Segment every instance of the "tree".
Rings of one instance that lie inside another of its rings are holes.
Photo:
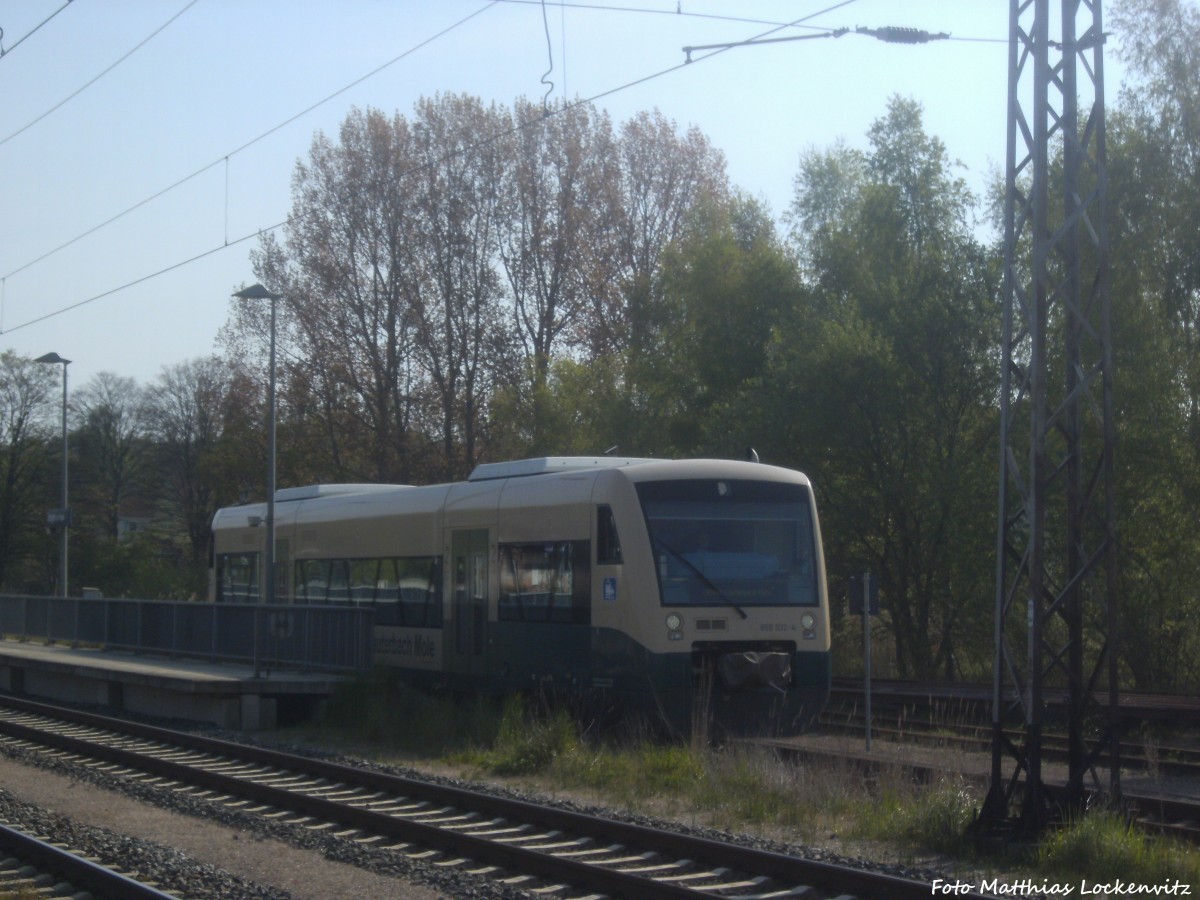
[[[753,395],[766,373],[769,347],[786,311],[798,302],[800,285],[795,261],[778,240],[771,217],[758,202],[739,194],[730,199],[702,201],[692,210],[681,236],[666,248],[656,282],[663,299],[661,316],[651,333],[658,333],[658,346],[638,356],[634,371],[644,392],[668,404],[650,412],[649,421],[669,419],[670,446],[661,450],[689,454],[739,455],[754,441],[745,412],[754,405]]]
[[[235,486],[223,471],[220,459],[222,443],[229,433],[229,405],[232,383],[231,373],[222,361],[210,356],[164,368],[156,382],[148,388],[145,409],[147,428],[154,441],[156,456],[154,469],[159,475],[157,497],[186,537],[192,565],[205,564],[212,518],[219,506],[239,501]]]
[[[0,585],[6,590],[23,590],[30,570],[23,564],[43,548],[44,511],[52,502],[40,488],[48,482],[38,477],[49,456],[48,449],[53,433],[54,372],[7,349],[0,354]]]
[[[279,294],[280,427],[295,455],[280,472],[326,479],[416,480],[462,476],[492,447],[515,453],[545,452],[562,437],[554,433],[551,370],[559,360],[586,364],[633,348],[664,307],[652,288],[665,246],[682,233],[692,208],[727,191],[721,157],[695,129],[683,135],[659,114],[638,116],[616,140],[608,118],[587,104],[566,105],[547,113],[540,105],[518,99],[511,111],[460,95],[441,95],[419,101],[411,117],[355,110],[344,120],[337,143],[319,134],[293,178],[293,213],[282,239],[266,236],[253,257],[257,278]],[[267,333],[265,304],[239,304],[222,338],[231,355],[261,368]],[[609,366],[616,390],[623,388],[621,366]]]
[[[413,127],[415,164],[409,187],[418,211],[417,233],[413,237],[415,278],[406,280],[408,302],[413,312],[416,348],[439,405],[443,478],[463,477],[476,463],[482,422],[494,381],[492,374],[506,354],[500,279],[495,266],[501,185],[508,167],[501,136],[508,130],[508,118],[494,107],[486,110],[477,98],[448,95],[419,101]]]
[[[254,255],[255,274],[280,294],[288,406],[281,415],[299,438],[305,431],[323,436],[323,476],[347,480],[405,481],[459,475],[474,462],[495,374],[510,367],[510,331],[504,326],[494,233],[498,184],[512,161],[502,156],[508,117],[470,97],[443,95],[419,102],[413,119],[355,110],[344,120],[337,145],[322,135],[315,137],[308,162],[298,163],[293,181],[293,212],[282,243],[268,236]],[[240,310],[225,340],[229,346],[264,331],[261,311]]]
[[[629,453],[638,448],[665,450],[661,432],[651,437],[643,424],[660,411],[664,386],[650,383],[639,372],[654,366],[663,333],[671,328],[674,307],[657,286],[666,247],[685,234],[691,215],[705,203],[721,203],[729,196],[723,159],[696,127],[684,132],[658,111],[638,114],[613,134],[609,122],[586,107],[570,106],[542,122],[540,106],[517,104],[524,130],[518,142],[518,174],[508,195],[517,231],[501,239],[528,375],[523,384],[504,391],[502,404],[506,441],[526,452],[550,452],[562,447],[594,452],[616,444]],[[586,429],[577,427],[582,408],[590,410]],[[595,440],[580,440],[583,433],[595,434]]]
[[[1122,663],[1138,690],[1194,691],[1200,683],[1200,603],[1200,544],[1194,524],[1200,512],[1200,238],[1195,225],[1200,216],[1200,14],[1193,5],[1171,0],[1126,0],[1115,5],[1109,20],[1122,35],[1121,48],[1130,73],[1117,112],[1108,119],[1113,324],[1116,382],[1118,532],[1120,539],[1120,610],[1122,631],[1139,639],[1123,642]]]
[[[973,239],[967,225],[973,201],[962,182],[952,176],[943,144],[925,133],[919,104],[895,97],[869,132],[871,150],[861,156],[839,145],[826,155],[810,154],[803,161],[791,217],[806,265],[811,297],[779,332],[773,356],[768,408],[793,410],[771,445],[778,452],[792,452],[816,480],[825,515],[831,577],[836,581],[869,567],[880,579],[901,674],[928,678],[941,671],[957,675],[971,645],[988,657],[987,629],[975,625],[989,620],[994,549],[995,383],[990,350],[999,331],[994,272],[988,254]]]
[[[591,305],[591,287],[606,282],[604,236],[611,228],[615,150],[609,119],[586,104],[568,105],[547,117],[540,105],[523,99],[516,101],[513,113],[512,169],[505,181],[501,213],[505,219],[498,243],[499,256],[506,275],[517,326],[535,386],[544,383],[556,349],[573,350],[581,345],[583,326]]]
[[[76,421],[76,438],[80,459],[75,469],[79,494],[78,507],[83,510],[92,509],[99,521],[99,531],[114,544],[119,537],[119,524],[126,507],[144,485],[142,478],[147,456],[145,433],[143,392],[132,378],[122,377],[109,372],[101,372],[74,393],[72,400]]]
[[[636,347],[646,330],[646,325],[656,319],[662,299],[654,290],[664,252],[675,241],[684,236],[692,212],[706,203],[720,204],[729,200],[730,192],[723,156],[694,125],[681,134],[676,124],[655,110],[640,112],[620,127],[618,144],[619,194],[615,201],[615,244],[608,252],[616,256],[608,263],[615,273],[610,291],[595,290],[597,308],[591,329],[594,358]]]
[[[792,204],[784,216],[790,227],[789,236],[806,264],[813,264],[812,254],[820,242],[829,240],[844,223],[843,219],[854,206],[856,198],[867,183],[867,160],[865,154],[850,148],[840,139],[827,151],[811,150],[803,155],[800,168],[794,180],[794,196]]]
[[[414,467],[411,433],[414,410],[414,323],[409,305],[416,209],[408,195],[407,176],[416,164],[409,125],[400,115],[390,119],[376,110],[352,110],[341,126],[339,145],[319,133],[314,139],[307,164],[298,161],[293,179],[293,209],[282,245],[269,235],[252,258],[256,276],[283,297],[279,304],[281,358],[285,359],[282,395],[291,383],[302,385],[312,400],[297,411],[315,419],[313,431],[324,439],[327,477],[342,479],[408,480]],[[262,305],[242,309],[232,332],[264,334]]]

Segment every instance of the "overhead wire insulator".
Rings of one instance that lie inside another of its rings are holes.
[[[856,33],[868,35],[885,42],[914,44],[925,43],[935,40],[946,40],[950,38],[949,33],[931,33],[925,30],[906,27],[891,26],[873,29],[860,26],[855,29]]]

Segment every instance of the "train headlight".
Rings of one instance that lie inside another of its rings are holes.
[[[669,631],[673,632],[677,632],[682,629],[683,621],[681,616],[676,613],[670,613],[666,619],[666,624]]]
[[[806,631],[812,631],[815,627],[816,621],[814,615],[807,612],[801,615],[801,622],[802,628]]]

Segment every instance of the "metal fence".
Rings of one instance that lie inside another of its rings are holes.
[[[292,605],[240,604],[119,599],[64,598],[26,595],[0,595],[0,635],[218,662],[248,663],[258,668],[317,670],[365,670],[370,664],[374,611],[368,608]]]

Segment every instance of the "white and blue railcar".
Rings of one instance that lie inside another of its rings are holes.
[[[466,482],[430,486],[326,485],[280,490],[276,502],[277,600],[288,603],[369,605],[375,609],[374,657],[378,664],[404,670],[417,682],[463,690],[506,692],[533,688],[574,694],[619,709],[637,710],[684,734],[701,724],[729,734],[790,734],[802,729],[826,703],[831,675],[829,610],[820,532],[810,481],[800,472],[751,462],[570,457],[479,465]],[[262,594],[265,504],[220,509],[213,521],[213,588],[216,601],[255,602]]]

